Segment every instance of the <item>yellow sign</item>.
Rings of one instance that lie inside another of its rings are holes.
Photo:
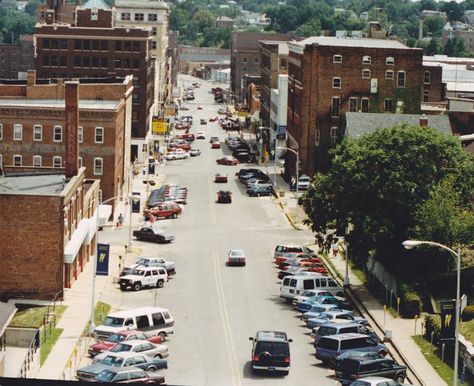
[[[167,132],[168,128],[168,123],[162,119],[155,117],[153,117],[152,120],[152,133],[155,134],[163,134]]]

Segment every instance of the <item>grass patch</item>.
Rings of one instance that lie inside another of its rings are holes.
[[[18,312],[16,313],[9,326],[13,327],[30,328],[37,328],[42,327],[44,318],[49,308],[45,306],[37,307],[35,306]],[[64,312],[67,306],[61,305],[56,305],[55,310],[56,320],[58,320]]]
[[[56,343],[63,331],[63,329],[58,328],[54,328],[47,335],[45,340],[41,339],[42,341],[40,351],[40,365],[42,366],[46,360],[50,352]],[[43,331],[42,336],[47,333]]]
[[[468,341],[473,342],[474,342],[474,318],[473,320],[466,322],[461,322],[460,325],[460,332]]]
[[[420,348],[422,353],[430,364],[440,376],[448,385],[452,385],[453,370],[450,366],[440,360],[442,359],[438,357],[437,352],[438,348],[427,341],[423,337],[419,336],[414,336],[413,339]]]
[[[99,301],[98,301],[95,306],[94,313],[94,323],[96,327],[102,324],[102,322],[108,314],[110,311],[111,307],[109,304]],[[90,323],[88,322],[86,327],[84,330],[84,334],[88,334],[89,333],[89,329]]]

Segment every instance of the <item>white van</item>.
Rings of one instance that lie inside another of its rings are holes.
[[[324,290],[336,296],[344,296],[343,288],[339,286],[331,277],[318,274],[313,275],[300,275],[288,276],[283,279],[280,289],[280,297],[285,298],[289,303],[293,300],[295,296],[301,295],[304,291],[311,290]]]
[[[95,336],[96,340],[103,340],[114,333],[130,329],[152,333],[161,336],[163,342],[167,335],[173,333],[174,319],[166,308],[155,307],[142,307],[124,311],[120,311],[109,314],[105,319],[102,325],[98,326],[95,330]]]

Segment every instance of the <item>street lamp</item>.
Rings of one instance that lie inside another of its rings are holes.
[[[461,257],[460,248],[456,251],[442,244],[434,242],[428,241],[410,240],[406,240],[401,243],[407,249],[411,249],[418,246],[423,245],[431,245],[448,251],[455,256],[456,260],[457,273],[456,294],[455,305],[456,309],[455,324],[455,344],[454,363],[453,386],[457,386],[458,382],[458,375],[459,353],[459,331],[460,297],[460,279]]]
[[[94,317],[95,299],[96,275],[96,269],[98,257],[99,233],[99,211],[100,205],[103,205],[108,202],[113,200],[127,198],[129,199],[129,231],[128,240],[127,251],[129,251],[131,247],[131,232],[132,202],[139,198],[130,194],[127,196],[118,196],[112,197],[102,202],[97,205],[96,214],[96,241],[95,252],[93,256],[93,274],[92,283],[91,306],[90,322],[89,329],[89,333],[92,335],[95,329]]]
[[[295,154],[296,154],[296,196],[298,196],[298,189],[299,171],[299,151],[288,147],[276,147],[275,150],[279,149],[280,150],[285,150],[290,151]]]

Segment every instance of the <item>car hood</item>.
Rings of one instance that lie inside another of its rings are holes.
[[[101,372],[103,370],[109,367],[109,365],[99,364],[101,363],[97,363],[95,364],[89,365],[82,368],[77,371],[82,372],[93,374],[97,374]]]
[[[143,276],[139,275],[123,275],[125,276],[121,276],[120,279],[129,280],[139,280],[143,279]]]
[[[111,343],[99,342],[91,345],[90,348],[91,349],[96,352],[99,352],[108,350],[113,347],[116,343]]]

